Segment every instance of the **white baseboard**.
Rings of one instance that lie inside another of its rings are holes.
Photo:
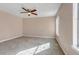
[[[20,37],[24,36],[27,37],[32,37],[43,38],[55,38],[57,37],[53,37],[43,36],[34,36],[28,35],[30,36],[22,34],[17,34],[19,35],[14,35],[8,38],[5,38],[4,40],[4,38],[0,40],[0,43],[6,41],[14,39]]]
[[[70,46],[59,40],[62,39],[57,37],[56,37],[59,44],[63,51],[65,55],[79,55],[79,50],[78,50],[74,47],[70,45]]]
[[[43,38],[55,38],[57,37],[53,37],[45,36],[39,36],[27,35],[23,35],[26,37],[32,37]]]
[[[23,36],[23,34],[19,34],[17,35],[12,36],[9,38],[5,38],[7,39],[0,40],[0,43],[6,41],[10,40]]]
[[[56,39],[59,45],[63,51],[63,52],[66,56],[65,50],[64,50],[61,42],[59,40],[61,39],[58,37],[56,37]]]

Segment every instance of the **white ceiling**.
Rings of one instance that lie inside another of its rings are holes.
[[[60,6],[60,4],[58,3],[0,3],[0,10],[2,10],[17,16],[19,16],[23,18],[28,18],[31,17],[29,18],[34,17],[40,17],[51,16],[55,16]],[[37,12],[38,16],[30,15],[32,16],[27,16],[26,12],[25,14],[21,14],[20,12],[25,11],[20,8],[23,7],[33,9],[37,9]]]

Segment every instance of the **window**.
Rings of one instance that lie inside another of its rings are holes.
[[[73,46],[77,48],[77,43],[78,45],[77,38],[78,40],[77,36],[78,32],[77,34],[77,12],[78,12],[77,8],[78,4],[76,3],[74,3],[73,6]]]
[[[56,21],[56,35],[59,36],[59,16],[57,16]]]

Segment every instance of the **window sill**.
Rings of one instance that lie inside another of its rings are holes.
[[[76,46],[72,46],[72,47],[74,50],[79,51],[79,48]]]

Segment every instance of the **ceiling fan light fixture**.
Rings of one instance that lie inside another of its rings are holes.
[[[32,13],[27,13],[30,14]]]
[[[29,11],[28,15],[29,17],[31,13]]]
[[[29,12],[28,15],[29,16],[32,14]]]
[[[23,6],[22,9],[26,12],[20,12],[23,13],[27,13],[29,17],[31,14],[36,15],[38,14],[34,13],[38,10],[34,9],[30,10],[32,9],[25,9]]]

